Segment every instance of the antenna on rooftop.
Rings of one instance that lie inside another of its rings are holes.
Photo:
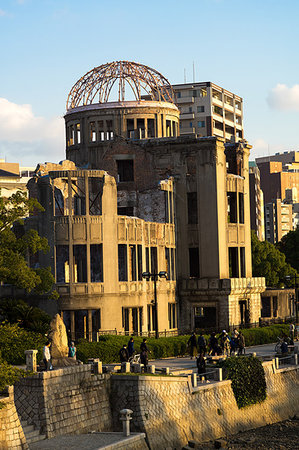
[[[195,65],[193,60],[193,83],[195,83]]]
[[[186,70],[184,67],[184,84],[186,84]]]

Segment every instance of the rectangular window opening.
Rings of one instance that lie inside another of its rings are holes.
[[[118,181],[121,182],[127,182],[134,181],[134,161],[133,159],[130,159],[126,160],[117,160]]]
[[[195,248],[189,248],[189,268],[190,278],[199,278],[200,274],[199,265],[199,251],[198,247],[193,247]]]
[[[119,277],[119,281],[128,281],[127,259],[127,245],[125,244],[119,244],[118,247],[118,265]]]
[[[187,198],[188,218],[188,224],[197,224],[198,222],[198,218],[197,199],[197,192],[191,192],[187,193]]]
[[[67,245],[57,245],[56,248],[56,282],[59,283],[69,283],[69,246]]]
[[[74,283],[79,282],[77,283],[83,282],[87,282],[87,266],[86,249],[86,245],[74,245],[73,248],[74,268],[73,266],[74,276]]]
[[[91,244],[90,247],[90,264],[91,278],[91,282],[103,282],[103,259],[102,244]]]

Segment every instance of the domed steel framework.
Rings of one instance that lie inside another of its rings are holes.
[[[80,106],[89,105],[95,103],[107,103],[113,87],[118,79],[118,101],[121,102],[125,101],[125,90],[126,84],[130,87],[137,101],[141,101],[141,96],[143,92],[151,96],[151,100],[158,101],[164,101],[174,103],[175,96],[172,87],[167,79],[157,71],[147,66],[138,63],[125,61],[117,61],[102,65],[93,69],[80,78],[72,88],[68,96],[66,106],[67,110]]]

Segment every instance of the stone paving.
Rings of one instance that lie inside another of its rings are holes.
[[[68,435],[60,436],[35,443],[30,445],[30,450],[55,450],[59,449],[64,450],[64,449],[71,450],[93,450],[113,448],[113,444],[122,443],[124,449],[129,447],[133,447],[135,443],[142,440],[145,435],[142,433],[133,433],[128,437],[124,437],[123,433],[119,432],[106,432],[96,433],[97,432],[80,435]]]

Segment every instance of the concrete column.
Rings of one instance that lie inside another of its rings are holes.
[[[68,218],[69,240],[69,275],[70,295],[72,292],[72,283],[74,282],[73,277],[74,279],[73,262],[73,246],[72,225],[72,220],[73,212],[72,208],[73,204],[72,199],[72,188],[71,175],[69,171],[68,174]]]
[[[144,118],[145,130],[145,138],[149,137],[148,136],[148,119],[146,118]]]
[[[75,340],[76,336],[75,335],[75,311],[70,311],[71,327],[71,339],[74,340]]]

